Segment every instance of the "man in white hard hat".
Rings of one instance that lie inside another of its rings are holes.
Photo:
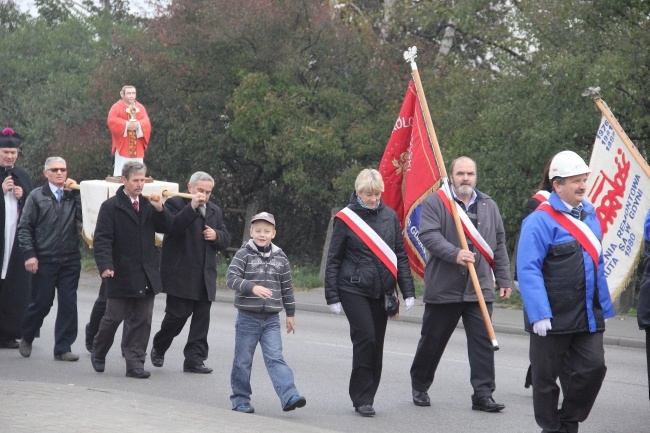
[[[525,311],[525,328],[530,334],[530,356],[532,371],[534,413],[537,422],[544,432],[578,433],[578,425],[587,418],[598,394],[606,373],[603,340],[606,319],[615,315],[605,277],[601,243],[602,233],[593,205],[586,200],[586,182],[590,169],[581,157],[572,151],[563,151],[554,156],[550,166],[549,175],[553,190],[547,202],[543,203],[523,221],[517,256],[517,270]],[[561,368],[567,369],[568,383],[563,384],[566,391],[561,406],[558,410],[559,390],[557,380]]]

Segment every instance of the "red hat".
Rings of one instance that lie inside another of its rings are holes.
[[[9,128],[4,128],[0,134],[0,148],[19,148],[22,138],[19,134],[15,133],[13,129]]]

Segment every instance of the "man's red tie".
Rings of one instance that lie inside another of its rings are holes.
[[[136,213],[140,212],[139,211],[139,205],[137,200],[136,200],[134,201],[133,202],[133,206],[135,210]]]

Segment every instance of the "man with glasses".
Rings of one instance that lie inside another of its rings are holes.
[[[74,191],[65,186],[76,181],[67,177],[66,161],[59,157],[51,157],[46,160],[43,173],[48,182],[43,186],[35,189],[28,196],[19,222],[17,235],[27,271],[33,274],[32,283],[33,298],[26,311],[21,328],[22,338],[19,345],[19,352],[25,358],[30,357],[32,350],[32,343],[53,303],[56,291],[58,301],[57,316],[55,324],[55,336],[54,359],[64,361],[77,361],[79,357],[72,352],[72,346],[77,336],[77,291],[81,268],[79,245],[81,241],[77,224],[82,222],[82,209],[79,191]]]

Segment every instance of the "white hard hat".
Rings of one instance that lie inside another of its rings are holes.
[[[564,178],[577,175],[590,173],[591,171],[589,167],[579,155],[572,151],[562,151],[554,156],[549,168],[549,181],[556,177],[560,177]]]

